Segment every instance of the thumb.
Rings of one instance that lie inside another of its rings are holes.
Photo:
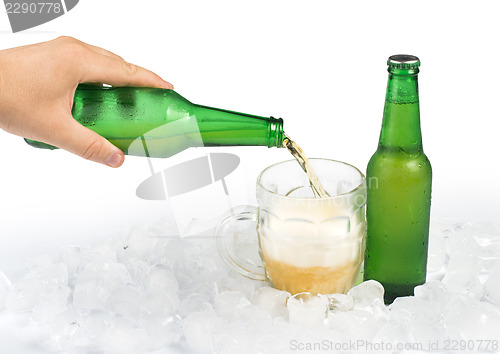
[[[55,145],[61,148],[86,159],[112,167],[118,167],[122,165],[124,160],[124,155],[122,151],[97,133],[83,126],[71,117],[72,118],[67,120],[68,123],[64,130],[65,131],[58,134],[59,138]]]

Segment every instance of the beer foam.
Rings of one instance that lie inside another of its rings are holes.
[[[304,223],[299,222],[294,226],[293,234],[288,233],[277,233],[265,227],[259,230],[260,247],[266,255],[274,260],[292,265],[298,267],[323,267],[334,268],[341,267],[354,262],[360,262],[363,257],[364,241],[364,236],[366,225],[364,222],[350,228],[350,232],[342,234],[331,234],[335,230],[329,230],[328,234],[322,235],[317,232],[310,232],[314,229],[318,229]],[[288,227],[291,229],[292,225]]]

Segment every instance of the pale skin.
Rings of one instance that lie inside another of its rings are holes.
[[[155,87],[169,89],[173,89],[172,85],[154,73],[141,67],[129,63],[117,55],[104,49],[87,44],[70,37],[60,37],[51,41],[4,50],[0,51],[0,128],[8,132],[22,137],[48,143],[89,160],[113,167],[120,167],[124,161],[124,155],[122,151],[96,133],[78,123],[71,115],[74,94],[78,83],[104,83],[115,86]]]

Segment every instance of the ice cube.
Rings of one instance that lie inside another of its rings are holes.
[[[146,331],[136,325],[133,321],[126,317],[120,315],[116,315],[111,319],[109,328],[103,340],[103,348],[105,353],[116,354],[135,354],[143,352],[147,345],[148,341]]]
[[[401,313],[397,313],[392,315],[389,321],[382,326],[380,328],[374,336],[372,341],[375,343],[383,343],[390,344],[394,348],[402,343],[410,343],[411,339],[409,329],[410,324],[411,320],[409,314],[405,313],[408,316],[401,316]]]
[[[36,280],[32,279],[27,279],[26,277],[19,280],[12,285],[6,299],[6,308],[11,311],[17,311],[21,312],[28,311],[32,310],[37,303],[40,290],[40,282]]]
[[[190,240],[185,240],[178,238],[167,239],[167,242],[162,242],[162,247],[156,250],[156,257],[158,258],[157,262],[168,266],[173,268],[176,263],[183,260],[198,256],[199,251]]]
[[[444,277],[442,281],[446,287],[448,291],[452,293],[463,294],[467,293],[472,295],[479,299],[483,296],[484,290],[483,286],[480,282],[479,277],[479,267],[476,265],[472,265],[468,266],[464,260],[463,267],[450,270],[448,270]]]
[[[263,354],[267,354],[286,353],[290,351],[290,341],[288,341],[283,337],[279,335],[270,333],[272,334],[266,334],[261,336],[257,339],[253,348],[255,354],[256,353]]]
[[[433,315],[434,319],[431,318],[422,314],[418,314],[412,318],[412,321],[410,322],[409,329],[410,336],[414,342],[419,343],[424,343],[439,342],[442,338],[446,338],[446,329],[441,320],[439,316],[434,316]]]
[[[382,285],[378,282],[374,280],[368,280],[350,289],[347,296],[353,298],[353,303],[354,309],[358,309],[368,311],[377,315],[378,316],[388,316],[388,310],[384,303],[383,296],[384,298],[384,289]]]
[[[274,334],[279,337],[283,339],[288,343],[292,340],[299,340],[300,336],[309,331],[319,331],[319,328],[310,329],[295,325],[290,323],[289,320],[282,317],[276,317],[273,321],[273,325],[272,330],[267,332],[266,334]]]
[[[185,298],[191,294],[198,293],[202,293],[206,295],[210,298],[210,302],[214,303],[213,302],[215,298],[220,292],[219,290],[220,288],[219,284],[211,279],[211,275],[208,279],[201,279],[197,282],[196,282],[181,290],[179,293],[180,298]]]
[[[190,286],[193,284],[200,283],[204,279],[210,274],[218,270],[216,266],[215,266],[214,262],[206,258],[198,257],[193,259],[182,259],[177,261],[174,266],[174,270],[179,280],[179,284],[181,288],[185,288]]]
[[[148,257],[147,262],[151,264],[163,264],[172,267],[174,263],[168,258],[167,254],[171,251],[168,249],[169,245],[169,237],[166,237],[160,234],[156,234],[156,244],[152,252]],[[139,259],[140,258],[130,257],[129,258]]]
[[[10,281],[4,273],[0,271],[0,310],[1,310],[5,307],[6,301],[9,291],[11,287],[11,283]]]
[[[458,270],[466,268],[474,271],[479,274],[480,264],[480,260],[477,254],[468,254],[458,253],[456,254],[451,254],[450,257],[448,266],[446,270],[447,272],[450,271]]]
[[[250,301],[248,300],[242,292],[236,291],[224,291],[216,296],[214,303],[214,309],[218,315],[224,318],[229,319],[233,318],[236,310],[242,307],[249,306],[251,305]]]
[[[327,316],[327,312],[329,307],[329,302],[326,296],[319,294],[316,295],[308,293],[299,293],[288,298],[287,303],[289,323],[308,328],[320,327],[324,325],[325,320]]]
[[[143,318],[143,324],[147,335],[148,343],[148,349],[155,350],[168,345],[179,342],[182,336],[181,319],[178,315],[161,313],[155,313]]]
[[[171,292],[157,291],[146,291],[143,296],[141,306],[141,312],[143,317],[147,317],[159,313],[164,314],[168,314],[175,313],[179,307],[180,301],[177,295]]]
[[[100,259],[87,262],[79,272],[73,294],[73,304],[76,308],[97,309],[103,309],[114,291],[118,287],[126,284],[131,283],[131,277],[126,268],[123,264]]]
[[[484,223],[477,224],[467,223],[459,224],[446,231],[450,240],[450,269],[459,268],[462,266],[461,262],[464,256],[469,256],[480,268],[481,272],[488,272],[500,258],[500,244],[498,236],[499,232],[498,227],[492,224]]]
[[[484,339],[493,338],[500,339],[499,333],[500,323],[500,307],[487,302],[480,302],[480,311],[481,315],[478,322],[475,327],[472,328],[472,333],[470,334],[470,338],[480,338]]]
[[[127,284],[118,287],[115,289],[108,300],[106,308],[113,312],[113,313],[129,317],[134,319],[138,318],[141,314],[141,306],[143,298],[140,290],[135,286],[131,284]]]
[[[235,309],[234,318],[245,322],[249,324],[253,328],[258,328],[261,330],[270,330],[272,325],[272,318],[270,314],[266,311],[254,305],[248,306],[242,306]]]
[[[445,266],[448,259],[447,250],[447,239],[441,229],[437,229],[432,223],[431,226],[429,237],[428,257],[427,266],[427,270],[429,273],[441,271],[444,266]]]
[[[241,275],[231,270],[227,275],[223,276],[221,280],[221,291],[239,291],[244,293],[246,297],[251,299],[256,290],[263,286],[267,285],[263,282],[252,280]]]
[[[405,317],[406,315],[410,316],[414,315],[419,312],[424,305],[425,307],[425,301],[421,299],[414,296],[406,296],[404,297],[397,297],[388,307],[389,311],[391,315],[391,318],[395,316]]]
[[[127,254],[144,261],[149,259],[152,255],[155,249],[157,242],[157,235],[149,229],[148,225],[134,225],[130,231],[128,238],[123,247]]]
[[[172,293],[177,293],[179,286],[176,278],[172,270],[168,267],[164,265],[159,264],[152,267],[143,281],[145,291],[162,291]]]
[[[49,321],[59,314],[67,310],[68,298],[72,290],[67,285],[59,284],[60,285],[55,285],[48,288],[44,288],[40,291],[37,302],[33,309],[32,316],[32,321],[36,324],[41,324]]]
[[[49,324],[48,335],[41,338],[41,345],[53,352],[71,352],[75,346],[81,327],[80,323],[82,319],[81,314],[74,310],[68,308],[68,310],[57,315]]]
[[[212,283],[216,284],[217,294],[222,285],[222,279],[227,273],[227,269],[220,269],[215,263],[213,257],[208,254],[203,254],[203,256],[198,256],[194,259],[188,260],[177,261],[174,267],[174,271],[179,282],[182,293],[200,292],[205,291],[204,283]],[[215,248],[209,252],[216,253]],[[213,289],[212,284],[208,288]]]
[[[410,339],[418,343],[438,341],[445,336],[444,325],[442,321],[442,310],[449,300],[449,295],[442,283],[438,281],[429,281],[428,283],[415,287],[415,296],[402,297],[398,298],[389,306],[391,315],[390,322],[397,318],[403,319],[405,328],[408,328],[409,338],[404,338],[405,340]]]
[[[425,318],[430,323],[439,322],[442,311],[443,305],[437,301],[433,300],[429,300],[420,294],[417,296],[397,297],[389,307],[391,318],[395,316],[405,316],[408,314],[412,319],[421,318]],[[444,303],[448,301],[443,299]],[[418,289],[416,293],[419,293]]]
[[[374,280],[365,281],[349,290],[348,295],[353,299],[353,303],[355,308],[371,307],[373,303],[376,299],[383,300],[384,290],[383,286],[378,282]]]
[[[60,249],[59,256],[59,261],[66,266],[68,274],[68,283],[74,287],[74,281],[76,276],[76,272],[82,260],[82,252],[81,247],[77,246],[65,246]]]
[[[202,293],[191,293],[182,300],[180,304],[178,313],[183,318],[194,312],[198,312],[211,309],[213,307],[211,301],[212,301],[210,295]]]
[[[75,336],[74,345],[75,347],[83,349],[83,352],[89,353],[100,352],[102,349],[107,332],[111,324],[111,321],[114,315],[111,311],[105,310],[89,310],[86,314],[81,316],[78,320],[78,332]]]
[[[95,262],[99,261],[106,262],[117,262],[117,254],[118,242],[114,241],[101,241],[92,245],[90,249],[82,254],[82,262],[86,263],[89,262]]]
[[[414,290],[415,298],[428,302],[436,303],[439,306],[444,306],[449,299],[449,295],[443,283],[436,280],[432,280],[418,286]]]
[[[334,312],[344,312],[352,310],[354,307],[353,299],[352,296],[349,296],[345,294],[329,294],[327,296],[329,300],[329,305],[330,309]]]
[[[219,330],[221,328],[225,328],[226,320],[220,317],[218,317],[214,310],[210,309],[192,313],[185,318],[182,323],[182,328],[187,342],[190,347],[202,352],[213,352],[212,345],[212,334],[215,330]]]
[[[450,257],[461,255],[468,255],[476,257],[480,255],[482,251],[481,246],[475,236],[477,235],[477,230],[472,223],[463,223],[461,224],[455,224],[452,228],[445,231],[445,235],[449,238],[449,251]]]
[[[114,289],[109,289],[100,279],[87,277],[78,281],[77,282],[73,291],[73,306],[78,309],[104,309]]]
[[[447,331],[448,338],[457,339],[471,340],[486,339],[491,339],[490,334],[494,336],[498,336],[498,326],[494,331],[496,334],[491,333],[489,326],[492,324],[487,320],[495,315],[490,312],[495,308],[488,308],[487,312],[479,300],[472,296],[461,294],[454,294],[444,307],[442,313],[443,323]]]
[[[242,354],[254,354],[254,347],[255,343],[259,337],[258,332],[258,328],[252,326],[247,322],[239,320],[235,320],[230,323],[224,328],[221,330],[214,330],[212,338],[212,347],[214,353],[229,354],[235,353]]]
[[[107,283],[108,288],[116,288],[117,286],[131,282],[131,277],[124,264],[107,259],[99,259],[87,262],[79,266],[78,272],[77,281],[84,279],[98,279],[104,283]]]
[[[488,300],[494,304],[500,305],[500,262],[498,262],[491,271],[484,285],[485,289],[485,296]]]
[[[287,300],[291,295],[289,292],[283,291],[269,287],[270,286],[263,286],[254,293],[252,297],[252,301],[254,304],[268,312],[272,317],[280,316],[285,317],[288,315],[286,304]]]
[[[174,216],[170,215],[160,219],[151,226],[150,230],[159,236],[160,236],[160,239],[166,239],[175,237],[179,237],[179,233],[177,227]]]
[[[134,285],[142,287],[144,280],[149,272],[151,267],[144,261],[134,258],[129,258],[123,261],[123,263],[125,266],[131,277],[132,282]]]
[[[388,320],[386,316],[379,316],[369,311],[354,308],[352,311],[340,312],[330,312],[328,315],[328,327],[333,330],[338,332],[348,339],[357,340],[371,340],[380,329],[386,324]]]
[[[40,288],[45,288],[58,285],[68,285],[68,273],[66,265],[54,262],[51,258],[46,255],[27,261],[27,267],[28,271],[25,276],[26,280],[31,280],[35,283],[37,283]]]

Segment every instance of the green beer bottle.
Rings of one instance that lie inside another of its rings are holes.
[[[385,287],[385,302],[390,303],[398,296],[413,295],[414,287],[424,283],[426,279],[426,272],[431,196],[431,183],[432,177],[431,164],[423,151],[420,124],[418,86],[417,75],[419,71],[420,62],[417,57],[409,55],[395,55],[388,58],[388,70],[389,74],[383,118],[378,148],[368,163],[367,172],[367,230],[364,272],[364,280],[373,279],[378,281]]]
[[[152,88],[122,87],[107,87],[91,85],[79,85],[75,93],[72,111],[73,117],[80,123],[104,137],[128,155],[158,157],[169,157],[190,147],[203,146],[233,146],[237,145],[281,147],[284,136],[282,119],[261,117],[193,104],[172,90]],[[35,147],[53,149],[53,146],[36,141],[26,139],[27,143]]]

